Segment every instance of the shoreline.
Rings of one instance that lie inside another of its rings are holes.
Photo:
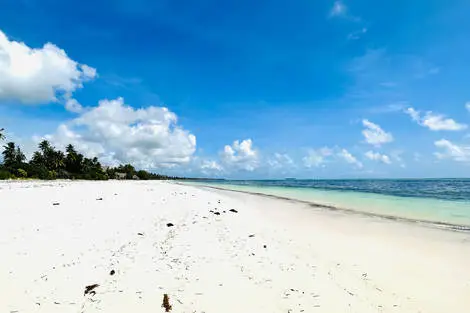
[[[470,232],[470,225],[457,224],[442,222],[408,218],[392,215],[381,214],[339,207],[337,206],[317,203],[310,201],[262,193],[261,192],[237,190],[209,185],[196,184],[198,185],[187,184],[183,182],[175,182],[175,184],[180,184],[180,185],[197,187],[234,192],[247,194],[276,199],[287,201],[290,201],[311,206],[311,207],[333,211],[343,212],[347,214],[351,214],[363,216],[383,219],[412,224],[416,224],[428,227],[432,227],[437,229],[441,229],[458,232]]]

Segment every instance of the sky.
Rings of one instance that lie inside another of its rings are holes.
[[[17,142],[29,156],[41,139],[48,139],[59,149],[72,142],[80,152],[92,157],[97,156],[103,164],[133,163],[136,167],[160,173],[185,176],[245,179],[302,178],[403,178],[470,177],[470,40],[470,3],[465,0],[387,0],[376,2],[361,0],[234,1],[128,0],[81,1],[73,4],[56,0],[3,0],[0,12],[0,128],[5,128],[7,139]]]

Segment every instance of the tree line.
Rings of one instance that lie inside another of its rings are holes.
[[[137,170],[130,164],[120,165],[116,167],[104,167],[96,157],[92,158],[88,158],[77,151],[73,145],[67,145],[64,152],[54,148],[48,140],[42,140],[38,146],[38,150],[34,152],[29,162],[20,147],[13,142],[7,142],[3,147],[2,155],[4,160],[0,165],[0,179],[28,178],[49,180],[58,179],[104,180],[117,178],[124,179],[157,180],[182,179],[184,178],[162,175],[153,173],[143,170]],[[4,140],[3,127],[0,130],[0,140]]]

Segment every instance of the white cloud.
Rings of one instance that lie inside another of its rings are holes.
[[[80,67],[82,71],[84,76],[88,78],[95,78],[97,76],[97,72],[96,69],[89,66],[85,64],[81,64]]]
[[[324,166],[324,164],[328,160],[326,160],[329,156],[333,155],[333,150],[327,147],[322,147],[324,148],[316,149],[309,149],[306,156],[303,159],[304,166],[308,168]]]
[[[267,165],[272,168],[277,169],[293,166],[294,162],[290,156],[286,154],[276,153],[275,153],[273,157],[269,158],[267,161]]]
[[[436,114],[430,111],[426,112],[425,114],[421,114],[421,112],[416,110],[410,107],[405,110],[406,114],[410,115],[413,121],[424,127],[426,127],[434,131],[446,130],[451,131],[458,131],[466,129],[468,125],[459,123],[454,120],[450,118],[446,118],[445,116],[440,114]]]
[[[75,145],[79,151],[91,157],[96,156],[105,164],[131,163],[137,167],[146,169],[167,168],[188,163],[196,149],[196,137],[177,124],[177,116],[166,108],[152,106],[145,108],[135,109],[125,104],[121,97],[114,100],[101,100],[98,106],[90,109],[68,123],[60,125],[55,133],[46,137],[59,147],[63,148],[68,143]]]
[[[76,99],[70,98],[68,99],[66,99],[65,106],[65,107],[68,111],[76,113],[80,113],[83,111],[83,107],[81,105]]]
[[[470,112],[470,102],[467,102],[465,105],[466,109]]]
[[[62,98],[69,99],[74,91],[83,87],[83,83],[96,77],[97,76],[96,69],[84,64],[80,64],[68,57],[65,51],[51,43],[47,43],[41,48],[30,48],[24,43],[11,40],[0,30],[0,100],[15,100],[27,104],[37,104],[58,101]]]
[[[366,142],[372,145],[377,146],[393,141],[393,137],[391,133],[386,132],[378,125],[371,122],[366,119],[365,118],[362,122],[362,123],[365,128],[362,132],[362,133],[365,138]]]
[[[258,162],[259,156],[257,151],[253,149],[253,143],[251,139],[246,139],[240,142],[239,140],[234,141],[232,145],[226,145],[221,153],[221,159],[227,166],[245,170],[248,171],[253,171],[259,166]]]
[[[409,109],[408,107],[405,111],[406,114],[410,115],[413,121],[420,122],[421,120],[420,113],[413,108],[411,106]]]
[[[434,143],[436,147],[444,150],[444,152],[436,152],[435,154],[437,158],[442,159],[452,159],[459,162],[470,162],[470,146],[458,145],[444,139],[439,140]]]
[[[325,167],[325,164],[329,162],[334,162],[340,160],[353,165],[358,168],[362,168],[363,164],[353,155],[346,149],[337,147],[332,148],[326,147],[318,149],[309,149],[306,156],[302,159],[304,166],[308,168],[317,167]]]
[[[362,168],[363,166],[363,164],[354,157],[350,152],[345,149],[342,149],[337,153],[338,157],[339,157],[346,161],[347,163],[352,164],[358,167],[358,168]]]
[[[209,160],[204,160],[202,163],[201,168],[204,169],[209,169],[213,170],[222,171],[223,169],[223,168],[218,162]]]
[[[365,155],[368,159],[376,161],[379,161],[386,164],[391,164],[391,162],[390,158],[386,155],[371,151],[369,151],[365,153]]]
[[[331,10],[330,11],[330,16],[332,17],[345,16],[347,13],[347,8],[345,4],[341,1],[337,0],[339,1],[335,1]]]
[[[363,27],[362,29],[355,31],[349,34],[347,38],[349,40],[355,40],[360,39],[362,35],[366,34],[368,30],[367,28]]]

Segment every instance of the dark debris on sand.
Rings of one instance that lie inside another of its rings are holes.
[[[164,294],[163,297],[163,301],[162,306],[165,310],[165,312],[170,312],[172,309],[172,307],[169,302],[169,298],[168,294]]]
[[[85,287],[84,295],[91,294],[91,295],[95,295],[97,293],[93,290],[99,286],[99,284],[93,284]]]

